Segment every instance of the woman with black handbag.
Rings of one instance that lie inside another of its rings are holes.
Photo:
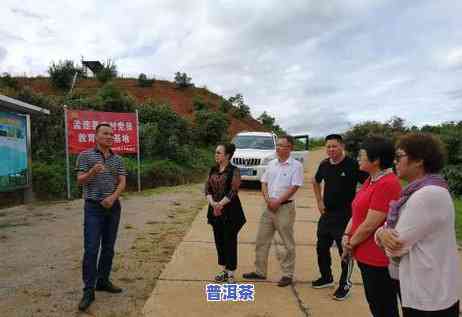
[[[238,190],[240,185],[240,176],[239,169],[232,165],[230,162],[235,150],[234,144],[221,144],[217,146],[215,154],[216,165],[211,168],[206,185],[206,194],[209,204],[207,216],[208,223],[212,225],[215,242],[218,258],[218,264],[222,266],[223,270],[215,277],[215,281],[220,282],[234,283],[234,272],[237,267],[237,254],[238,234],[246,220],[238,194]]]

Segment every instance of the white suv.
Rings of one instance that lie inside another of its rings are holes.
[[[236,150],[232,159],[232,164],[239,168],[242,180],[255,181],[259,181],[261,178],[268,164],[271,160],[276,159],[276,149],[277,137],[274,133],[266,132],[241,132],[234,137],[232,141],[236,146]],[[293,151],[292,156],[303,163],[307,156],[308,151]]]

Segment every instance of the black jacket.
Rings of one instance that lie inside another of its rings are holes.
[[[230,202],[225,205],[223,209],[223,214],[218,217],[214,216],[213,211],[213,207],[209,204],[207,216],[208,223],[213,225],[216,221],[221,221],[232,226],[239,231],[246,222],[246,220],[242,206],[237,192],[233,191],[232,184],[233,176],[237,169],[234,165],[229,164],[224,173],[226,174],[225,179],[225,185],[224,192],[219,199],[220,200],[225,196],[230,197]],[[214,166],[216,167],[212,167],[209,173],[209,178],[207,182],[206,190],[206,194],[213,194],[209,192],[209,186],[210,176],[215,173],[219,173],[218,167]]]

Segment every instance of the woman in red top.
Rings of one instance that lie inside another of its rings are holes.
[[[385,222],[390,202],[399,198],[401,190],[400,181],[391,169],[394,159],[394,148],[392,143],[387,139],[380,137],[370,137],[363,142],[358,157],[360,170],[367,172],[370,176],[357,193],[352,204],[352,217],[346,229],[343,240],[345,255],[351,254],[356,260],[361,271],[366,297],[373,317],[399,317],[397,302],[397,294],[395,285],[389,274],[388,267],[389,261],[383,250],[374,243],[374,233]]]

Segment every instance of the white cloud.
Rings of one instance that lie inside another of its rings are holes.
[[[114,58],[121,73],[132,76],[143,72],[161,79],[171,79],[176,71],[188,72],[197,86],[205,85],[211,90],[227,96],[242,92],[255,117],[265,110],[275,117],[281,126],[291,132],[306,132],[317,134],[340,131],[361,120],[386,120],[397,114],[415,124],[462,119],[462,75],[462,34],[459,14],[462,2],[424,0],[419,2],[350,0],[322,1],[309,0],[277,1],[260,0],[256,1],[206,0],[182,1],[160,0],[156,1],[134,0],[129,2],[107,1],[26,1],[19,7],[15,0],[2,1],[3,14],[0,24],[0,70],[20,74],[45,74],[51,60],[85,58],[102,60]]]
[[[0,46],[0,62],[5,58],[7,54],[7,50],[3,47]]]
[[[462,47],[458,47],[450,50],[447,55],[446,58],[447,65],[452,68],[458,68],[462,67]]]

